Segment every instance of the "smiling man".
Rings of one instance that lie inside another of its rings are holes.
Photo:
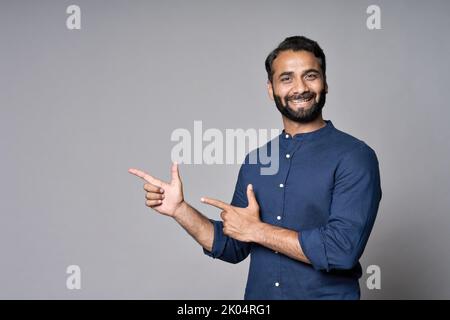
[[[280,137],[269,142],[266,147],[270,149],[273,143],[279,143],[279,171],[274,175],[260,175],[261,163],[249,164],[249,154],[240,169],[231,205],[212,198],[202,198],[203,202],[221,209],[221,221],[209,220],[184,200],[182,184],[177,165],[173,163],[171,183],[166,183],[142,171],[133,168],[129,172],[145,179],[146,205],[163,214],[173,217],[204,249],[204,253],[215,258],[235,264],[252,255],[245,294],[245,299],[360,299],[359,281],[362,271],[359,260],[363,252],[373,226],[381,197],[380,177],[376,154],[367,144],[335,128],[330,120],[323,120],[322,113],[328,91],[325,56],[319,45],[314,41],[302,36],[293,36],[285,39],[267,58],[265,64],[268,77],[268,93],[282,115],[284,129]]]

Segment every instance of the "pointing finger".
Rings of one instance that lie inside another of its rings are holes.
[[[201,200],[202,202],[216,207],[223,210],[227,210],[230,206],[230,205],[226,203],[219,200],[205,197],[201,198]]]
[[[130,168],[128,171],[128,172],[141,178],[150,183],[159,187],[161,187],[163,183],[162,181],[153,177],[149,174],[145,172],[134,168]]]

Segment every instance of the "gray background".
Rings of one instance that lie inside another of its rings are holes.
[[[171,132],[178,127],[193,130],[193,120],[203,120],[203,128],[281,128],[281,117],[266,94],[265,56],[286,36],[302,34],[318,41],[327,55],[329,92],[323,118],[332,120],[336,127],[363,140],[376,150],[380,162],[383,196],[377,221],[361,262],[364,269],[373,264],[381,267],[381,290],[365,289],[366,273],[361,280],[364,299],[450,298],[449,212],[450,114],[447,101],[450,47],[448,36],[450,1],[159,1],[0,1],[0,298],[59,299],[242,299],[249,260],[233,265],[204,256],[200,247],[171,219],[154,213],[144,205],[143,182],[127,173],[129,167],[141,168],[164,180],[170,177]],[[180,167],[187,200],[209,217],[219,218],[218,211],[201,204],[198,198],[207,195],[230,201],[239,167],[232,165],[184,165]],[[66,27],[66,7],[77,3],[82,9],[82,30],[69,32]],[[66,267],[72,264],[80,265],[82,272],[82,290],[66,290]],[[381,6],[382,30],[367,30],[366,9],[371,3]]]

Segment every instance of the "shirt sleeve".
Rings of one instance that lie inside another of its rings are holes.
[[[380,178],[378,161],[375,153],[371,148],[364,144],[343,157],[335,173],[335,181],[330,210],[329,219],[325,226],[299,232],[299,240],[303,251],[310,261],[315,270],[322,270],[341,269],[345,270],[352,269],[358,262],[364,250],[375,220],[382,194],[380,183]]]
[[[214,226],[214,238],[211,252],[203,248],[204,253],[210,257],[219,259],[231,263],[238,263],[245,259],[249,255],[251,243],[243,242],[224,235],[223,230],[223,222],[210,219]],[[246,207],[248,203],[243,180],[243,169],[244,165],[242,165],[240,169],[231,205],[238,207]]]

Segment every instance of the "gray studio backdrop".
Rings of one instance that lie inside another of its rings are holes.
[[[380,163],[383,197],[376,223],[361,262],[364,270],[372,264],[381,269],[381,289],[369,290],[366,286],[367,272],[361,277],[362,299],[450,298],[450,196],[450,136],[448,95],[450,2],[444,1],[87,1],[12,1],[0,1],[0,298],[51,299],[243,299],[249,259],[235,266],[203,255],[201,248],[171,219],[154,213],[144,205],[143,182],[126,172],[129,167],[141,168],[164,180],[169,178],[172,147],[171,134],[177,127],[193,131],[194,121],[201,120],[204,129],[260,129],[281,128],[281,117],[267,96],[264,58],[286,36],[301,34],[317,40],[327,54],[329,91],[323,117],[332,120],[336,127],[363,140],[376,150]],[[213,196],[230,202],[240,165],[180,165],[186,200],[211,218],[219,218],[219,211],[200,203],[200,196]],[[81,7],[81,30],[68,30],[66,8],[73,3]],[[381,8],[381,30],[368,30],[366,8],[374,3]],[[81,289],[68,290],[66,268],[72,264],[81,267]]]

